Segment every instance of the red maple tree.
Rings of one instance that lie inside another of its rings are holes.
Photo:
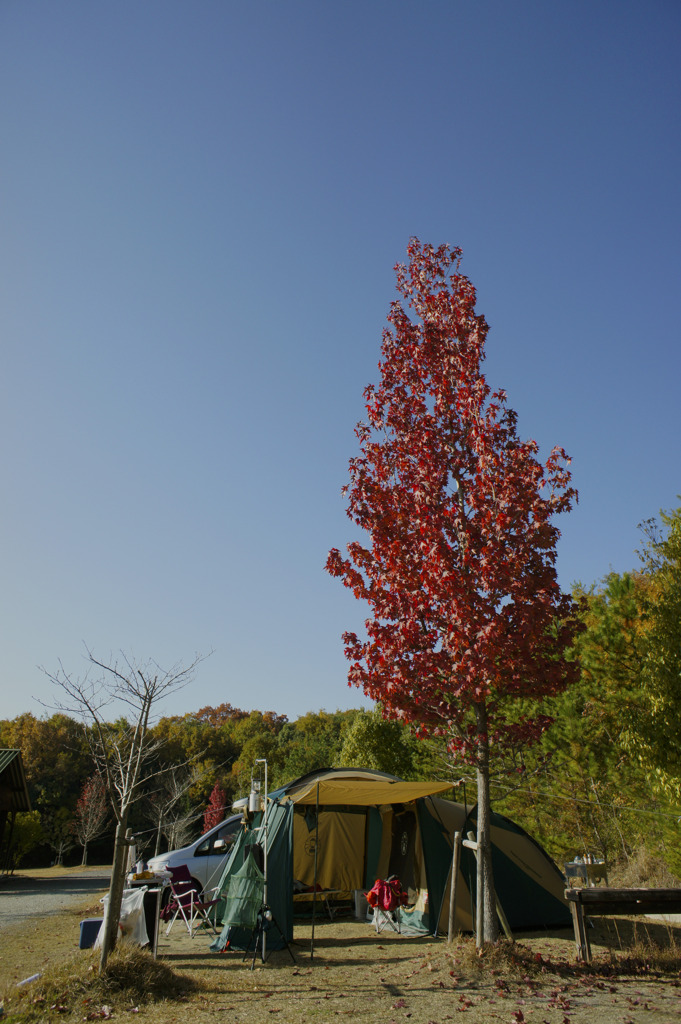
[[[478,788],[479,893],[478,943],[496,938],[497,931],[489,840],[489,755],[505,743],[531,742],[549,722],[542,714],[530,720],[508,710],[511,700],[555,693],[567,684],[574,669],[562,657],[573,633],[572,601],[558,586],[555,564],[558,531],[552,519],[570,508],[577,494],[570,484],[569,460],[562,448],[554,448],[542,466],[535,441],[518,438],[516,413],[507,406],[505,391],[491,392],[481,368],[489,325],[475,310],[476,289],[460,271],[461,249],[444,246],[436,248],[411,239],[408,265],[396,265],[398,299],[392,303],[383,337],[379,385],[365,389],[367,421],[356,426],[361,455],[350,460],[350,483],[346,488],[349,517],[370,535],[370,546],[350,542],[346,558],[333,548],[326,567],[370,607],[365,637],[344,633],[345,653],[350,661],[349,681],[380,702],[386,715],[406,719],[422,731],[446,736],[451,759],[476,766]]]
[[[206,833],[210,829],[219,824],[224,820],[226,815],[227,801],[226,792],[217,780],[209,798],[209,803],[204,812],[204,822],[202,834]]]

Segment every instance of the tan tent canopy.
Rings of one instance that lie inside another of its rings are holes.
[[[298,791],[291,792],[284,797],[282,802],[290,801],[296,804],[302,804],[326,806],[377,806],[409,803],[418,799],[450,791],[452,784],[440,782],[411,782],[354,778],[345,779],[331,778],[312,781]]]

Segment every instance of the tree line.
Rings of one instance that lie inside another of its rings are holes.
[[[625,864],[643,851],[662,859],[670,871],[680,876],[681,758],[677,737],[681,734],[681,512],[681,508],[645,524],[640,567],[628,572],[610,574],[596,586],[572,588],[580,622],[575,641],[565,655],[577,666],[576,680],[563,693],[542,700],[542,710],[553,720],[536,743],[500,756],[491,780],[493,808],[513,818],[539,840],[558,862],[588,852]],[[409,779],[452,778],[454,799],[475,803],[474,775],[452,760],[442,740],[419,737],[400,721],[384,719],[381,709],[309,712],[293,721],[275,711],[245,710],[225,702],[179,716],[163,717],[149,729],[155,762],[128,821],[146,855],[185,844],[218,814],[229,815],[233,800],[248,793],[255,758],[267,758],[271,789],[316,768],[331,766],[371,767]],[[113,823],[106,813],[95,814],[100,793],[86,725],[62,712],[40,718],[28,713],[0,722],[0,747],[21,749],[33,811],[19,816],[14,833],[15,864],[75,863],[89,843],[91,856],[105,862],[111,858]],[[519,700],[511,712],[519,719],[537,714],[532,702]],[[122,720],[107,723],[111,733],[123,735],[129,723]],[[223,807],[216,807],[214,790],[222,794]]]
[[[217,784],[223,795],[222,817],[231,813],[231,803],[250,789],[251,771],[256,758],[268,759],[270,789],[317,767],[372,761],[374,765],[412,778],[418,771],[418,743],[397,723],[384,722],[379,713],[356,710],[311,712],[293,721],[273,711],[244,710],[226,703],[181,715],[162,718],[149,729],[148,740],[154,751],[152,764],[147,767],[140,797],[131,809],[129,823],[147,857],[157,851],[180,846],[202,831],[205,816],[216,813],[210,797]],[[91,726],[61,712],[40,718],[29,712],[0,722],[0,748],[21,750],[33,811],[18,815],[13,838],[15,864],[73,863],[83,853],[90,818],[96,835],[89,840],[90,856],[109,860],[114,825],[109,816],[96,815],[101,793],[91,751]],[[123,720],[107,723],[110,735],[124,737],[130,723]]]

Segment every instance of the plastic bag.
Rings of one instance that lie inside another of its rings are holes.
[[[124,889],[123,894],[118,930],[118,938],[138,944],[142,946],[149,943],[144,910],[144,897],[148,887],[139,887],[132,889]],[[94,945],[94,949],[101,948],[105,929],[101,927]],[[104,906],[104,922],[107,918],[109,895],[102,898]]]

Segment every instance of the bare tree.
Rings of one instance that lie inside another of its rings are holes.
[[[84,722],[96,770],[104,782],[116,825],[112,873],[104,921],[100,965],[103,970],[116,941],[130,840],[127,830],[129,812],[133,803],[142,796],[141,784],[161,771],[155,764],[154,756],[159,746],[149,735],[152,712],[160,701],[189,683],[201,658],[197,656],[188,667],[177,665],[165,671],[152,661],[140,663],[124,654],[108,663],[100,661],[87,649],[88,670],[83,678],[76,678],[65,671],[62,664],[56,673],[45,672],[53,683],[64,691],[68,700],[58,708],[80,718]],[[103,718],[106,708],[123,710],[113,726]]]
[[[202,809],[196,806],[185,808],[183,799],[188,792],[206,772],[196,766],[173,767],[166,772],[155,791],[149,797],[149,814],[155,825],[155,843],[154,856],[160,852],[161,836],[165,838],[169,850],[181,847],[189,840],[191,833],[191,826],[201,817]]]
[[[43,812],[43,830],[45,838],[54,855],[54,864],[61,866],[65,855],[75,846],[73,835],[73,820],[68,808],[62,807],[51,811]]]

